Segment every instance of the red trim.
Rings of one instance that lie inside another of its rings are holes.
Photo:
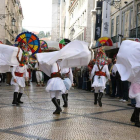
[[[23,77],[23,73],[15,72],[15,76],[19,77]]]

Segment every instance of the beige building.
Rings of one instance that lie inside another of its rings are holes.
[[[60,0],[52,0],[52,25],[51,36],[51,40],[55,41],[59,41],[60,35]]]
[[[0,41],[4,42],[3,43],[11,45],[14,44],[15,39],[18,34],[21,33],[22,29],[22,23],[23,17],[22,8],[20,2],[20,0],[0,0]],[[15,18],[15,26],[13,26],[13,23],[12,23]]]
[[[128,1],[124,1],[113,3],[115,4],[111,6],[111,24],[110,29],[111,27],[110,35],[113,41],[114,45],[111,49],[114,49],[114,51],[112,50],[113,53],[116,53],[121,44],[122,40],[129,39],[130,39],[134,40],[139,41],[140,37],[140,0],[126,0]]]

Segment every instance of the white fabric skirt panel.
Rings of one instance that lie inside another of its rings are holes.
[[[64,80],[63,81],[67,90],[71,90],[70,89],[72,85],[71,80],[68,78],[64,78]]]
[[[16,76],[17,83],[14,82],[14,78],[12,78],[11,83],[11,85],[19,85],[21,87],[25,87],[25,78],[23,77],[18,77]]]
[[[100,76],[100,79],[99,76],[95,75],[94,77],[94,81],[92,85],[92,87],[98,87],[104,89],[107,87],[105,86],[107,81],[107,78],[104,76]]]
[[[64,93],[66,92],[66,88],[62,79],[58,77],[56,78],[52,78],[48,81],[46,89],[47,92],[54,91],[60,91]]]

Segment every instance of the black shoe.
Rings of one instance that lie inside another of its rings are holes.
[[[21,102],[20,100],[22,96],[22,93],[19,93],[17,98],[17,102],[21,104],[23,104],[22,100]]]
[[[60,107],[60,99],[57,99],[57,101]]]
[[[94,105],[98,105],[97,104],[98,93],[94,93]]]
[[[68,92],[66,95],[66,99],[68,102]]]
[[[102,102],[101,101],[103,94],[102,92],[99,93],[98,102],[99,106],[102,107]]]
[[[137,105],[133,104],[130,106],[134,107]]]
[[[134,111],[132,115],[130,120],[131,122],[135,122],[135,113],[136,109],[134,109]]]
[[[55,114],[60,114],[60,113],[62,110],[59,105],[56,98],[54,97],[52,100],[52,101],[56,107],[56,110],[52,113]]]
[[[66,94],[62,94],[62,96],[64,103],[63,107],[68,107],[68,103],[66,98]]]
[[[18,93],[16,92],[14,92],[13,96],[13,100],[12,104],[15,105],[19,105],[19,103],[17,101],[17,97]]]
[[[136,127],[140,127],[140,123],[139,118],[140,108],[135,107],[135,125]]]

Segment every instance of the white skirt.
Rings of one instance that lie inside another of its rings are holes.
[[[64,80],[63,81],[67,90],[71,90],[70,89],[72,85],[72,84],[69,78],[64,78]]]
[[[54,91],[62,91],[60,92],[64,93],[66,92],[66,88],[62,79],[58,77],[56,78],[52,78],[48,81],[46,89],[47,92]]]
[[[98,87],[104,89],[107,87],[105,86],[107,81],[107,78],[104,76],[100,76],[100,79],[99,76],[95,75],[94,77],[94,81],[92,85],[92,87]]]
[[[18,77],[16,76],[17,83],[14,82],[14,78],[12,77],[11,81],[11,85],[19,85],[21,87],[25,87],[25,78],[23,77]]]

